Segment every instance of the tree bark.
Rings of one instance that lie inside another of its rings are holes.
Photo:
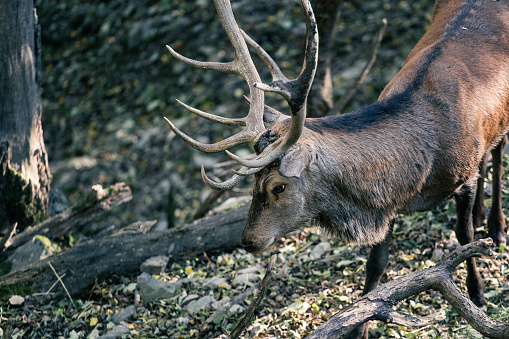
[[[37,81],[38,39],[33,35],[38,29],[32,1],[0,1],[0,171],[0,231],[17,222],[20,230],[31,224],[36,224],[45,219],[48,213],[48,203],[51,177],[41,124],[41,106],[40,91]]]
[[[247,218],[248,206],[244,206],[224,213],[204,218],[179,228],[145,234],[128,234],[111,236],[95,241],[90,241],[71,248],[66,251],[7,275],[0,278],[0,300],[4,301],[15,293],[23,295],[32,295],[36,293],[46,293],[57,279],[48,263],[50,262],[60,276],[65,275],[62,280],[72,296],[78,295],[92,286],[97,279],[103,279],[112,274],[125,275],[139,272],[140,265],[147,259],[153,256],[167,255],[171,248],[169,266],[173,262],[179,262],[186,258],[195,256],[199,253],[207,252],[215,250],[228,251],[240,246],[240,237]],[[57,286],[48,297],[55,298],[66,296],[63,287]]]
[[[326,116],[333,107],[333,89],[331,71],[331,59],[330,50],[333,42],[335,26],[339,17],[341,0],[317,0],[313,6],[317,22],[319,33],[319,56],[315,79],[311,88],[308,100],[307,116],[311,118]]]

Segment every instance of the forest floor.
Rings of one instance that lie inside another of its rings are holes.
[[[121,338],[214,338],[223,336],[231,331],[253,299],[255,289],[260,282],[270,255],[277,254],[275,273],[269,285],[267,293],[242,338],[303,338],[336,312],[354,301],[360,296],[365,276],[365,265],[369,247],[341,243],[322,234],[318,228],[310,227],[291,234],[282,239],[268,252],[256,255],[250,254],[241,249],[228,253],[204,253],[193,260],[172,264],[163,274],[153,276],[166,282],[182,282],[173,296],[148,303],[136,301],[137,276],[112,277],[105,281],[99,281],[87,294],[76,300],[63,299],[42,305],[20,306],[5,305],[2,309],[1,320],[11,328],[12,338],[96,338],[120,326],[114,317],[129,308],[131,312],[120,325],[126,330]],[[398,218],[393,235],[388,266],[381,282],[390,281],[411,272],[433,266],[439,258],[459,246],[453,229],[455,221],[454,202],[449,202],[431,211]],[[417,329],[372,322],[370,332],[375,338],[481,338],[482,336],[463,320],[437,291],[427,291],[400,302],[394,309],[413,315],[424,316],[444,309],[447,319],[438,323]],[[489,315],[497,321],[509,321],[509,254],[506,248],[500,248],[498,259],[478,259],[478,266],[485,283]],[[466,267],[462,263],[455,272],[453,280],[465,291]],[[208,298],[210,305],[200,310],[190,307],[191,302]],[[247,291],[247,295],[219,313],[214,311]],[[476,239],[484,237],[484,229],[477,229]]]

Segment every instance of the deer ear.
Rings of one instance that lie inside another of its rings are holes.
[[[311,165],[315,157],[315,153],[313,148],[307,145],[300,145],[297,147],[293,147],[281,158],[278,170],[279,174],[284,177],[289,178],[294,177],[299,178],[303,170],[310,165]]]

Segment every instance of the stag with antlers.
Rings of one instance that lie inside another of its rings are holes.
[[[318,34],[313,12],[308,1],[302,0],[307,29],[304,67],[296,80],[287,79],[270,56],[244,32],[238,28],[228,0],[214,0],[219,17],[235,50],[235,59],[228,63],[199,62],[184,57],[168,47],[174,57],[194,67],[241,75],[246,80],[250,91],[250,107],[247,117],[240,119],[228,119],[207,113],[180,103],[187,109],[201,117],[228,125],[245,127],[240,133],[212,145],[199,143],[178,130],[170,121],[166,120],[171,129],[188,144],[203,152],[225,152],[242,166],[228,181],[220,183],[212,181],[202,169],[202,176],[207,185],[216,189],[231,189],[245,176],[255,174],[252,204],[242,236],[242,242],[246,251],[255,252],[267,249],[281,236],[313,219],[330,233],[347,241],[373,245],[368,261],[365,294],[376,287],[387,263],[392,224],[396,216],[430,209],[452,196],[456,197],[457,211],[456,235],[461,245],[473,241],[474,231],[473,222],[481,219],[482,208],[474,208],[479,174],[488,153],[492,152],[495,168],[495,200],[500,200],[500,166],[509,124],[509,1],[440,0],[436,2],[430,27],[408,57],[402,69],[383,91],[376,103],[347,114],[315,119],[306,119],[306,100],[316,69],[318,54]],[[486,306],[482,280],[477,270],[475,259],[470,257],[467,261],[468,274],[467,285],[470,297],[478,307]],[[506,242],[504,218],[500,203],[494,203],[488,219],[489,234],[498,245]],[[264,91],[278,93],[286,99],[290,108],[290,117],[264,105]],[[271,71],[273,80],[268,84],[262,83],[249,54],[248,43]],[[254,159],[242,159],[226,150],[242,143],[252,143],[257,154]],[[366,333],[364,326],[356,334]]]

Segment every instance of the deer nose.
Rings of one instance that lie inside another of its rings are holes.
[[[242,241],[243,248],[248,252],[252,252],[253,250],[253,242],[251,241]]]

